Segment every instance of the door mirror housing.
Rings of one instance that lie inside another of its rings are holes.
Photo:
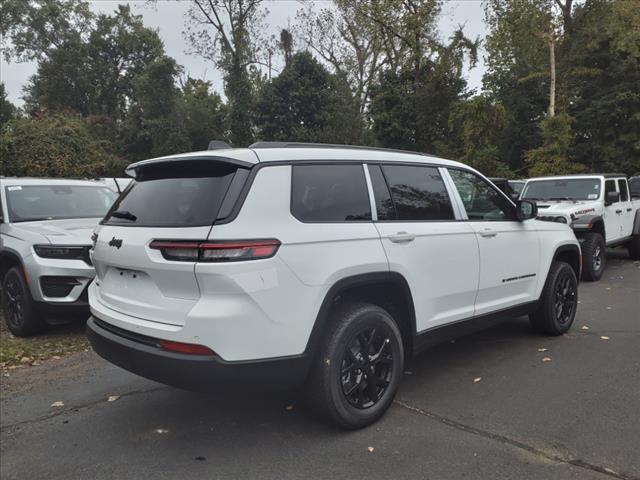
[[[605,196],[605,206],[608,206],[614,203],[615,203],[619,202],[620,198],[620,193],[618,192],[607,192]]]
[[[519,221],[523,221],[536,218],[538,213],[537,205],[534,201],[521,200],[516,202],[516,216]]]

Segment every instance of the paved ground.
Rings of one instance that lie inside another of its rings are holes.
[[[578,318],[570,334],[552,339],[532,335],[524,318],[429,350],[409,365],[394,406],[376,426],[357,432],[341,432],[308,416],[292,393],[255,397],[226,394],[204,395],[180,391],[150,382],[113,367],[89,352],[15,372],[2,379],[0,474],[1,479],[180,479],[255,478],[280,480],[289,478],[450,479],[640,479],[640,264],[616,253],[602,282],[581,285]],[[49,407],[55,401],[64,401],[64,408]],[[120,395],[117,401],[107,402],[108,395]]]

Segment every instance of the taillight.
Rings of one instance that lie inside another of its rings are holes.
[[[165,340],[160,340],[159,344],[162,349],[168,351],[180,353],[196,355],[202,355],[211,356],[216,355],[214,351],[207,347],[202,345],[177,342]]]
[[[279,241],[275,239],[265,240],[244,240],[222,241],[186,241],[156,240],[152,241],[149,247],[160,251],[165,259],[177,261],[206,262],[222,262],[239,261],[270,258],[275,255],[280,245]]]

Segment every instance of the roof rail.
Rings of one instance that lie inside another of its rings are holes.
[[[317,143],[295,142],[267,141],[260,141],[252,144],[247,148],[254,149],[277,148],[335,148],[346,149],[369,150],[416,154],[430,157],[434,157],[434,155],[421,152],[397,149],[353,145],[333,144]]]
[[[209,142],[207,150],[228,149],[232,147],[226,143],[226,142],[218,140],[213,140]]]

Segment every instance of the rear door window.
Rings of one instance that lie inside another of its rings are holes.
[[[143,175],[141,180],[133,182],[118,199],[103,221],[103,224],[152,227],[188,227],[212,225],[216,218],[231,182],[237,170],[236,166],[218,166],[210,168],[189,169],[187,165],[183,165],[178,174],[164,171],[154,175]]]
[[[296,218],[303,222],[340,222],[371,221],[371,210],[364,172],[362,164],[344,165],[328,164],[324,165],[292,165],[292,188],[291,211]]]
[[[385,165],[381,166],[395,208],[396,220],[408,221],[454,220],[454,215],[450,199],[437,167],[402,165]]]

